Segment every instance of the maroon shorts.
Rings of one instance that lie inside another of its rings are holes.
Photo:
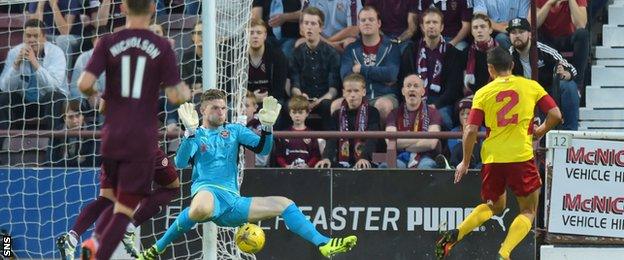
[[[170,184],[178,178],[178,174],[176,170],[167,156],[160,150],[158,151],[155,163],[154,182],[161,186],[166,186]]]
[[[153,181],[159,185],[164,187],[170,184],[175,181],[179,177],[176,170],[167,156],[159,149],[157,153],[155,163],[154,161],[152,170],[153,174]],[[103,163],[101,168],[100,181],[101,188],[110,188],[114,189],[117,197],[119,198],[119,193],[116,192],[119,190],[125,190],[116,185],[115,186],[113,181],[116,177],[111,177],[106,171]],[[148,193],[151,192],[151,180],[148,186]],[[125,193],[128,194],[133,194],[131,193]]]
[[[102,158],[102,169],[100,175],[100,182],[101,188],[112,188],[118,201],[124,205],[130,207],[135,207],[143,197],[149,195],[151,192],[151,185],[154,174],[154,161],[120,161],[107,158]]]
[[[482,182],[481,189],[481,196],[484,201],[491,201],[496,202],[501,195],[505,192],[505,188],[509,187],[516,196],[525,197],[541,187],[542,184],[539,173],[534,163],[533,159],[524,162],[506,163],[491,163],[483,165],[481,171]]]

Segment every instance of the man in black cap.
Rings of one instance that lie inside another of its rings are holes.
[[[564,121],[561,127],[564,130],[578,130],[579,105],[579,93],[574,79],[577,75],[577,70],[561,56],[559,52],[553,48],[540,42],[537,42],[538,55],[537,56],[538,81],[555,99],[560,107],[562,112]],[[512,74],[531,78],[532,69],[530,59],[530,51],[532,35],[531,32],[531,27],[527,19],[523,18],[516,18],[509,21],[507,29],[509,33],[512,44],[510,51],[514,59],[514,66]]]

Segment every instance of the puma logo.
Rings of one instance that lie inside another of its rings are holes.
[[[494,215],[490,218],[493,220],[497,221],[498,223],[501,227],[504,232],[506,231],[506,228],[504,222],[504,218],[506,214],[510,211],[509,208],[506,208],[503,212],[501,216]]]

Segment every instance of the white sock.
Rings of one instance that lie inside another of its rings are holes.
[[[77,244],[78,240],[78,236],[75,231],[71,230],[68,232],[69,236],[69,244],[75,247]]]
[[[127,227],[126,233],[127,232],[135,232],[136,227],[135,227],[133,223],[129,223]]]

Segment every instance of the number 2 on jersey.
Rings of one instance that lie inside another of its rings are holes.
[[[134,99],[140,99],[144,73],[146,61],[146,57],[142,56],[138,56],[134,73],[134,79],[132,87],[132,93],[131,97]],[[130,97],[130,71],[131,59],[129,55],[123,55],[122,58],[122,86],[121,97]]]
[[[506,97],[510,97],[509,101],[497,112],[497,123],[498,127],[503,127],[510,124],[518,124],[518,114],[514,114],[509,117],[507,115],[511,110],[514,107],[518,104],[519,100],[518,93],[513,90],[505,90],[507,91],[502,91],[497,94],[496,99],[497,102],[504,102]]]

